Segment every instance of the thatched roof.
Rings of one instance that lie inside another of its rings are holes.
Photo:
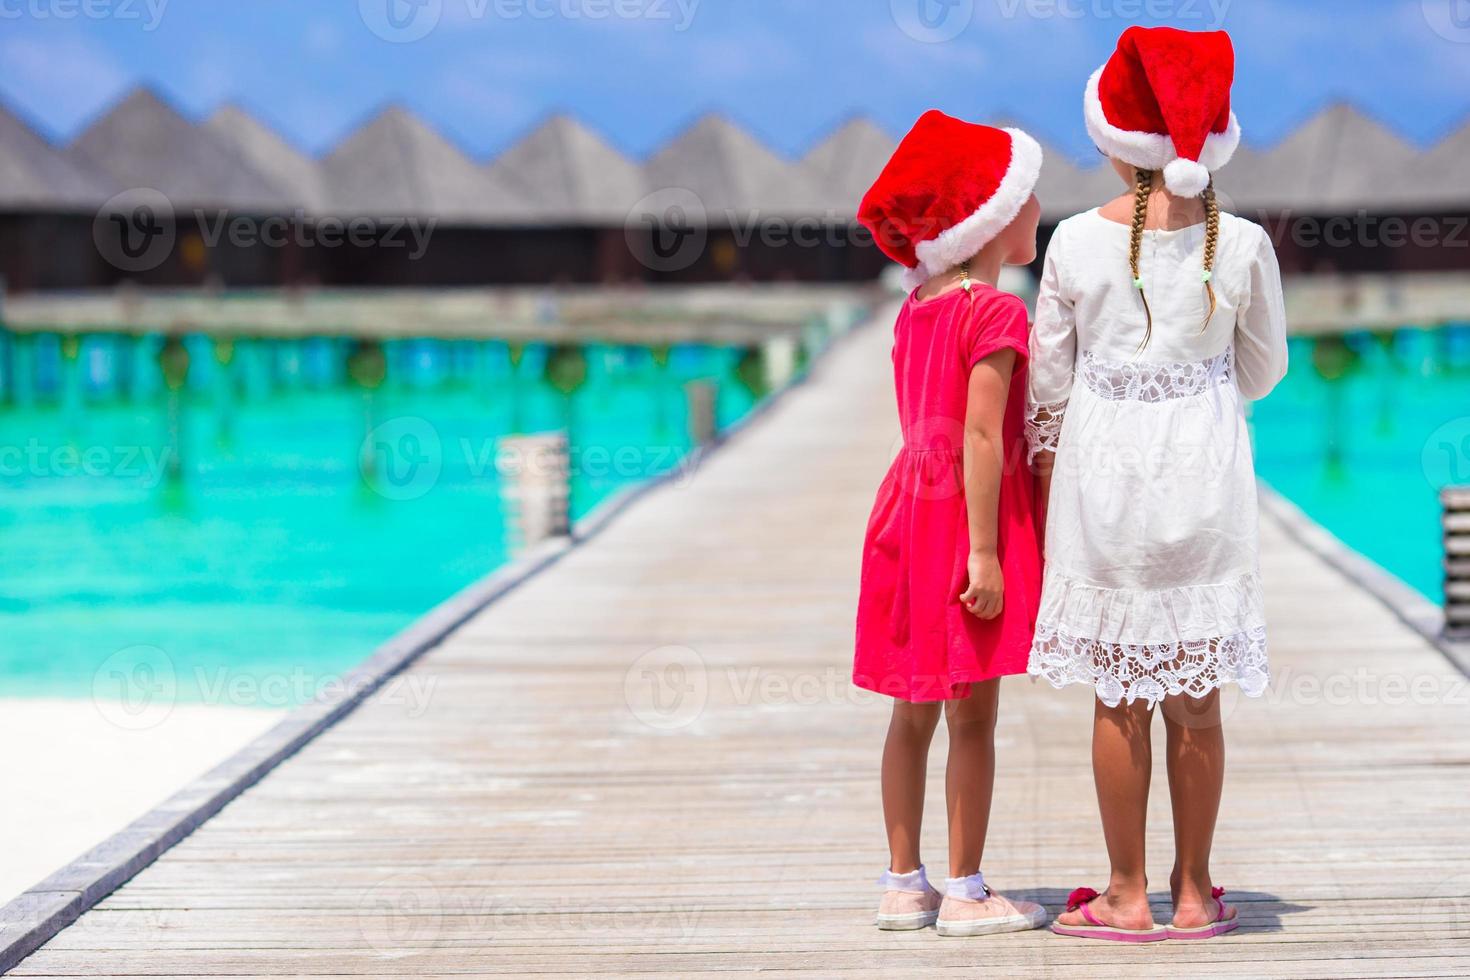
[[[876,179],[897,146],[897,141],[872,120],[865,117],[855,117],[842,125],[814,146],[799,163],[808,179],[823,195],[819,203],[820,209],[842,217],[855,215],[862,198]]]
[[[579,121],[562,114],[549,118],[489,164],[490,176],[506,185],[523,191],[545,222],[602,225],[623,225],[630,210],[646,192],[643,170]]]
[[[1043,166],[1034,191],[1041,205],[1044,222],[1057,221],[1101,204],[1117,195],[1122,187],[1116,175],[1101,156],[1096,155],[1087,167],[1080,166],[1068,156],[1023,124],[1004,118],[992,125],[1019,128],[1029,133],[1043,149]]]
[[[103,175],[70,158],[9,111],[0,106],[0,211],[92,211],[113,195],[110,185]]]
[[[1416,157],[1414,148],[1377,122],[1350,105],[1338,103],[1320,112],[1276,145],[1263,151],[1242,147],[1220,173],[1219,187],[1240,212],[1290,210],[1299,213],[1334,213],[1364,209],[1371,211],[1383,202],[1382,189]]]
[[[896,145],[892,136],[867,118],[853,118],[813,146],[798,163],[786,160],[722,115],[706,115],[671,140],[640,167],[574,118],[552,116],[492,162],[475,161],[404,108],[388,108],[351,134],[324,160],[313,160],[237,107],[223,107],[205,124],[197,126],[152,92],[139,88],[116,105],[60,151],[14,115],[0,109],[0,208],[13,210],[88,211],[121,190],[155,188],[179,207],[229,208],[244,213],[289,213],[297,208],[344,217],[430,217],[457,224],[618,226],[645,194],[682,187],[696,196],[709,218],[721,223],[756,213],[768,217],[850,217]],[[1242,213],[1349,214],[1358,211],[1470,209],[1470,123],[1428,151],[1419,151],[1375,120],[1347,104],[1328,106],[1269,149],[1243,145],[1216,181],[1225,204]],[[1055,220],[1114,197],[1122,187],[1105,163],[1078,162],[1048,146],[1037,190],[1046,220]]]
[[[518,224],[532,219],[533,204],[486,169],[472,161],[447,140],[405,109],[391,106],[351,134],[320,164],[326,188],[326,211],[341,216],[356,215],[390,218],[434,218],[446,222],[470,224]]]
[[[1385,207],[1390,206],[1403,209],[1421,208],[1427,210],[1448,209],[1470,210],[1470,121],[1467,121],[1449,135],[1397,171],[1384,175],[1375,191],[1375,200]]]
[[[150,91],[138,88],[96,121],[65,149],[68,155],[106,176],[117,189],[152,188],[164,194],[175,207],[229,208],[250,213],[277,213],[291,209],[291,199],[224,141],[204,127],[195,125]]]
[[[645,164],[644,172],[652,190],[680,188],[693,192],[698,197],[710,222],[721,224],[758,214],[767,217],[820,214],[821,193],[797,165],[780,158],[747,132],[720,114],[705,115],[669,142]]]
[[[253,168],[267,177],[297,205],[310,212],[318,211],[325,202],[319,165],[316,160],[292,146],[272,130],[239,107],[228,105],[219,109],[205,122],[205,128],[231,147]]]

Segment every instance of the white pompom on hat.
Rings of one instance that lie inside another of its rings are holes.
[[[1166,188],[1177,195],[1195,198],[1208,187],[1211,172],[1227,163],[1240,142],[1240,127],[1229,103],[1234,70],[1233,46],[1226,31],[1191,32],[1168,28],[1130,27],[1120,38],[1115,53],[1089,80],[1085,97],[1085,120],[1089,133],[1102,152],[1137,167],[1163,171]]]

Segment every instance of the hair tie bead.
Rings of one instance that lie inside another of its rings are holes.
[[[1137,277],[1133,279],[1133,284],[1136,289],[1142,290],[1144,287],[1144,282],[1142,277]]]
[[[1203,271],[1202,276],[1202,282],[1207,283],[1211,282],[1212,278],[1212,271],[1208,269]]]

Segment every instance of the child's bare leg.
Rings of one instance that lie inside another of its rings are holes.
[[[928,752],[941,710],[940,703],[913,703],[895,700],[883,753],[881,782],[884,814],[890,849],[890,870],[901,874],[916,870],[921,864],[919,843],[925,788]]]
[[[944,702],[950,744],[946,774],[946,789],[949,829],[949,878],[964,878],[980,870],[992,801],[995,769],[994,736],[998,706],[999,678],[973,684],[969,698]]]
[[[1210,897],[1212,883],[1209,862],[1223,785],[1225,750],[1218,691],[1199,699],[1177,696],[1165,699],[1164,710],[1167,737],[1166,752],[1175,837],[1176,858],[1170,881],[1174,905],[1174,924],[1182,929],[1204,925],[1213,920],[1217,911]]]
[[[1125,929],[1147,929],[1153,924],[1146,893],[1145,846],[1146,815],[1152,762],[1150,735],[1152,708],[1147,702],[1123,703],[1111,708],[1096,700],[1092,752],[1095,783],[1112,873],[1105,894],[1090,904],[1091,912],[1108,924]],[[1087,923],[1080,910],[1059,917],[1064,924],[1083,925]]]

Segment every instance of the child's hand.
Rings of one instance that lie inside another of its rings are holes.
[[[969,586],[959,599],[967,610],[981,619],[990,620],[999,615],[1003,607],[1003,578],[997,555],[992,553],[970,553],[967,564]]]

